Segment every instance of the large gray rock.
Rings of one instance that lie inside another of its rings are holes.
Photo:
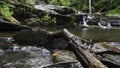
[[[105,42],[101,42],[103,43],[96,43],[92,48],[92,52],[94,52],[97,58],[106,65],[110,68],[119,68],[120,67],[119,63],[120,65],[120,49],[115,46],[112,45]]]
[[[4,51],[4,54],[0,55],[0,68],[40,68],[46,65],[47,64],[53,64],[51,57],[51,52],[44,48],[40,48],[31,46],[27,46],[21,47],[18,46],[19,49],[17,50],[9,50],[11,49]],[[13,47],[14,49],[14,46]]]
[[[50,14],[58,14],[62,15],[71,14],[75,13],[75,9],[74,11],[72,8],[64,6],[60,6],[50,5],[41,4],[39,5],[35,5],[35,9],[43,11]]]
[[[109,17],[108,19],[112,26],[120,26],[120,17]]]
[[[78,14],[75,9],[74,11],[72,8],[64,6],[59,6],[51,5],[41,4],[39,5],[35,5],[36,11],[35,13],[39,16],[39,18],[43,17],[46,13],[47,14],[51,17],[54,18],[56,18],[56,23],[57,25],[66,26],[76,26],[76,24],[78,24],[80,22],[81,18],[81,14]]]
[[[15,42],[19,43],[20,44],[28,44],[34,46],[32,45],[42,46],[47,48],[51,48],[54,49],[52,48],[57,49],[65,49],[68,45],[64,38],[63,39],[59,33],[55,35],[59,35],[55,37],[49,34],[49,32],[42,30],[23,30],[21,31],[17,34],[14,36]]]

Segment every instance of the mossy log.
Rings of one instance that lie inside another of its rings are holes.
[[[65,37],[70,46],[71,46],[72,50],[76,56],[83,66],[85,68],[108,68],[106,66],[93,56],[93,55],[90,51],[86,49],[81,47],[82,45],[83,47],[83,44],[79,37],[76,36],[69,32],[65,29],[63,30],[63,34]]]

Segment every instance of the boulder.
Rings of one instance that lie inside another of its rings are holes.
[[[23,30],[21,31],[13,37],[15,40],[15,42],[22,44],[31,44],[31,45],[35,44],[42,45],[46,45],[48,42],[48,37],[47,32],[46,32],[42,30]]]
[[[65,62],[77,62],[75,63],[70,64],[68,63],[67,65],[67,63],[64,65],[65,64],[61,65],[56,66],[62,68],[62,67],[73,68],[82,68],[82,66],[80,62],[79,63],[76,57],[73,53],[73,52],[65,50],[53,50],[52,57],[54,63]]]
[[[43,30],[23,30],[21,31],[12,38],[14,38],[16,43],[23,44],[28,44],[34,46],[32,45],[43,46],[47,48],[52,48],[57,49],[55,48],[61,49],[65,49],[67,46],[68,45],[66,41],[61,37],[61,33],[59,32],[51,32]]]
[[[43,14],[46,15],[44,14],[48,14],[50,17],[55,18],[57,19],[55,20],[57,25],[66,26],[76,26],[76,24],[80,22],[81,18],[80,20],[81,17],[81,14],[76,13],[76,11],[69,7],[63,6],[48,5],[45,4],[41,4],[39,5],[35,5],[35,8],[37,13],[36,13],[40,18],[44,15]],[[38,11],[40,12],[37,12]]]

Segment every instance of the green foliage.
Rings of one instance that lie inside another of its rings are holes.
[[[107,14],[108,15],[120,15],[120,7],[119,5],[116,9],[108,11]]]
[[[111,13],[115,13],[117,9],[118,7],[119,5],[120,7],[120,0],[91,0],[92,2],[92,12],[108,12],[110,10]],[[89,0],[49,0],[50,4],[58,5],[67,6],[71,7],[77,10],[81,10],[87,12],[88,12],[89,8],[88,6],[89,4]],[[114,9],[115,11],[113,11]]]
[[[10,20],[11,18],[13,13],[10,9],[11,6],[13,6],[7,3],[3,0],[1,1],[0,2],[0,16],[3,18]]]
[[[25,0],[26,4],[33,5],[35,4],[35,1],[33,0]]]
[[[40,19],[42,24],[45,25],[52,24],[56,24],[56,18],[55,17],[53,18],[47,14],[45,15]]]
[[[59,2],[56,0],[49,0],[49,3],[55,5],[59,5]]]
[[[55,5],[68,6],[72,5],[71,4],[71,2],[77,1],[75,0],[49,0],[49,3]]]
[[[35,0],[14,0],[14,1],[22,3],[28,5],[34,5],[35,4]]]

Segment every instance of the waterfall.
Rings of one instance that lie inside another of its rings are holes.
[[[110,23],[109,22],[107,26],[108,28],[112,27]]]
[[[83,22],[82,26],[87,27],[88,27],[90,26],[86,23],[89,21],[86,20],[86,16],[83,16]]]

